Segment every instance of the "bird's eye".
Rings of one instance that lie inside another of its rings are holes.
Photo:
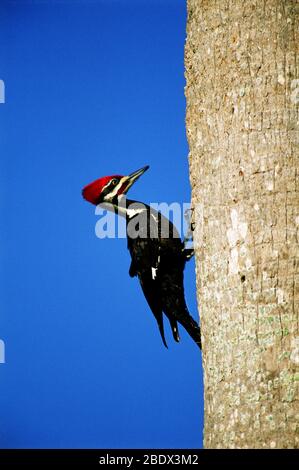
[[[115,178],[111,180],[111,185],[115,186],[118,182],[119,181]]]

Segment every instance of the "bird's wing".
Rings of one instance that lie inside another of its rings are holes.
[[[151,277],[144,274],[139,274],[138,277],[145,297],[151,310],[155,317],[157,322],[163,343],[167,349],[168,348],[166,341],[164,332],[163,317],[162,309],[159,296],[156,295],[155,291],[155,287],[154,285],[155,281],[153,281]]]
[[[157,240],[148,238],[137,238],[135,239],[128,239],[128,248],[130,252],[132,260],[130,268],[130,275],[132,276],[137,275],[139,279],[144,295],[150,308],[156,319],[164,346],[167,347],[164,333],[163,318],[160,289],[159,276],[159,245]]]

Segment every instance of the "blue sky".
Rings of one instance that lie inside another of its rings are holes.
[[[189,202],[190,194],[185,126],[184,69],[183,59],[185,36],[186,9],[184,0],[72,1],[0,1],[0,77],[6,84],[6,103],[0,105],[0,200],[1,216],[0,249],[0,339],[5,341],[6,363],[0,365],[0,447],[19,448],[196,448],[202,445],[203,410],[201,358],[197,347],[181,328],[181,344],[174,344],[167,324],[168,351],[162,344],[157,327],[136,279],[129,279],[128,272],[130,260],[124,239],[97,239],[94,231],[97,220],[93,207],[81,199],[81,188],[96,178],[114,173],[127,174],[147,164],[151,167],[131,190],[128,196],[146,202]],[[194,261],[186,267],[186,298],[191,312],[197,320]]]

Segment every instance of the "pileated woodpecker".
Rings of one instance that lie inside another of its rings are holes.
[[[192,250],[186,248],[173,224],[159,212],[147,205],[139,202],[128,199],[124,196],[133,184],[150,166],[146,166],[128,176],[114,175],[100,178],[84,187],[82,194],[85,199],[95,205],[100,204],[104,207],[126,218],[128,248],[131,256],[131,262],[129,273],[131,277],[138,276],[144,295],[156,319],[164,345],[167,347],[164,333],[163,320],[163,311],[169,320],[175,342],[180,340],[177,322],[182,325],[201,349],[201,342],[200,328],[188,312],[184,296],[183,273],[186,261],[192,256]]]

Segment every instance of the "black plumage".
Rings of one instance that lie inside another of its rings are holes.
[[[185,300],[184,291],[183,274],[188,252],[185,248],[174,225],[167,219],[148,205],[127,199],[126,203],[127,213],[126,219],[127,223],[127,232],[128,248],[132,259],[129,273],[131,277],[137,276],[139,280],[145,297],[156,319],[164,345],[167,347],[164,333],[163,320],[163,312],[169,321],[175,341],[180,341],[177,322],[182,325],[197,344],[201,348],[200,328],[189,313]]]

